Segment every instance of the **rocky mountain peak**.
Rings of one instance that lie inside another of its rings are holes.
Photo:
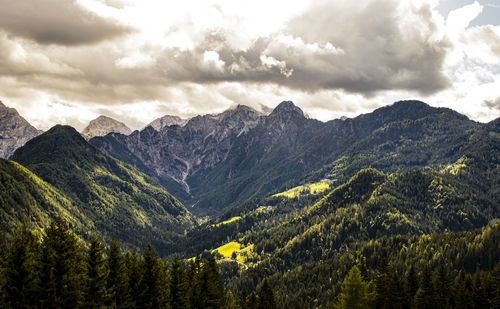
[[[156,119],[147,125],[146,127],[150,126],[156,130],[157,131],[159,131],[164,128],[170,126],[174,125],[183,126],[188,122],[188,119],[184,119],[178,116],[172,115],[166,115],[164,116]]]
[[[0,100],[0,158],[7,158],[11,156],[17,148],[21,147],[29,140],[42,133],[42,131],[38,130],[30,124],[22,117],[18,113],[16,109],[7,107]]]
[[[283,101],[277,106],[275,108],[270,115],[272,117],[278,115],[293,115],[298,116],[302,118],[304,115],[303,111],[291,101]]]
[[[229,109],[220,114],[220,121],[229,117],[242,119],[243,118],[251,118],[253,119],[261,116],[261,113],[250,107],[243,105],[239,104]]]
[[[106,116],[101,115],[97,118],[91,121],[90,121],[89,125],[80,133],[87,139],[97,136],[104,136],[112,132],[127,135],[131,134],[133,132],[125,124],[114,119]]]

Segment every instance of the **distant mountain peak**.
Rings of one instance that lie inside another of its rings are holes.
[[[238,104],[231,107],[220,114],[219,115],[223,118],[228,115],[241,114],[249,114],[247,113],[254,114],[261,114],[260,112],[251,107],[245,105],[239,104]]]
[[[418,100],[401,100],[393,103],[393,106],[403,106],[417,108],[425,108],[430,106],[430,105],[422,101]]]
[[[235,104],[231,106],[225,111],[238,110],[254,110],[254,109],[248,106],[241,104]]]
[[[157,131],[159,131],[165,127],[171,126],[174,125],[184,126],[188,121],[188,119],[184,119],[178,116],[172,115],[165,115],[161,117],[156,119],[147,125],[145,128],[149,126],[150,126]]]
[[[259,104],[260,110],[263,114],[268,115],[272,113],[273,109],[263,104]]]
[[[275,107],[273,111],[271,112],[270,117],[273,117],[277,115],[294,115],[303,118],[305,117],[303,111],[291,101],[284,101],[279,104],[279,105]]]
[[[133,132],[125,124],[107,116],[102,115],[91,121],[90,121],[89,125],[80,133],[87,139],[97,136],[104,136],[112,132],[127,135],[131,134]]]
[[[22,146],[29,140],[43,132],[38,130],[22,117],[19,114],[16,109],[7,107],[0,100],[0,158],[7,158],[11,156],[17,148]]]

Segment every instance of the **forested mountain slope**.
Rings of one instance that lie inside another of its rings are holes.
[[[171,237],[193,226],[194,219],[184,206],[155,181],[142,173],[102,152],[85,141],[77,131],[70,127],[58,125],[41,135],[33,139],[15,152],[11,159],[21,164],[62,193],[78,208],[79,212],[94,225],[89,228],[108,240],[113,237],[128,245],[137,246],[150,242],[156,247],[164,250],[172,245]]]
[[[500,205],[491,195],[467,182],[464,168],[462,172],[451,169],[439,171],[413,170],[387,175],[373,169],[361,170],[345,184],[337,187],[318,202],[305,206],[309,202],[314,202],[314,198],[301,197],[290,199],[283,197],[255,200],[253,205],[247,206],[247,212],[232,212],[222,220],[207,224],[187,234],[186,244],[195,241],[197,250],[210,250],[229,242],[238,242],[245,246],[253,245],[253,250],[242,265],[240,261],[221,263],[226,283],[235,290],[254,289],[265,277],[270,277],[281,295],[281,301],[288,297],[295,302],[304,299],[311,306],[315,298],[319,298],[324,305],[334,296],[329,281],[339,283],[355,261],[354,252],[372,241],[386,237],[400,237],[407,239],[421,235],[457,232],[480,228],[498,219],[500,215]],[[494,257],[490,258],[489,266],[496,263],[500,254],[492,247]],[[374,257],[369,262],[372,267],[383,257],[373,253]],[[306,286],[302,283],[313,279],[317,275],[321,280]],[[289,293],[297,289],[301,292],[295,296]],[[303,205],[296,208],[286,203]],[[229,215],[237,215],[231,221]],[[327,270],[325,274],[318,273]]]
[[[80,234],[90,230],[85,227],[93,227],[93,222],[84,216],[76,206],[68,199],[51,185],[44,181],[27,169],[19,164],[11,161],[0,159],[0,221],[2,224],[2,232],[10,239],[22,224],[36,231],[40,231],[47,226],[54,218],[59,217],[66,221],[76,232]]]

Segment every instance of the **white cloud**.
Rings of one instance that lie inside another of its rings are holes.
[[[262,104],[271,107],[286,99],[291,99],[310,115],[324,120],[342,116],[354,116],[397,100],[416,97],[434,105],[454,108],[478,120],[486,121],[498,117],[500,112],[493,103],[499,98],[500,64],[500,26],[470,27],[484,8],[477,1],[442,16],[437,11],[438,0],[376,0],[356,1],[340,0],[274,1],[190,0],[178,2],[149,0],[75,0],[62,5],[68,16],[54,16],[53,11],[43,9],[41,18],[17,13],[15,1],[3,6],[0,17],[17,14],[16,23],[0,22],[0,98],[6,104],[17,108],[31,121],[44,129],[58,122],[66,122],[81,128],[85,122],[103,112],[124,122],[135,129],[164,114],[176,114],[184,117],[221,111],[236,103],[249,105],[258,109]],[[54,26],[45,22],[55,17],[59,29],[83,29],[80,35],[73,37],[70,31],[59,31],[56,36],[41,37],[36,25]],[[99,27],[86,28],[84,21],[90,16],[95,18]],[[60,1],[42,0],[56,11]]]
[[[446,25],[449,35],[455,34],[460,35],[469,25],[474,19],[478,17],[481,12],[482,12],[483,8],[476,0],[471,4],[454,10],[449,13],[446,21]]]

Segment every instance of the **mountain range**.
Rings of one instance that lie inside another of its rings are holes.
[[[342,285],[342,279],[353,265],[365,266],[365,280],[375,277],[382,258],[389,260],[398,272],[404,273],[410,265],[423,266],[453,265],[451,276],[456,277],[461,268],[467,271],[490,271],[500,260],[500,220],[500,119],[485,123],[478,123],[450,109],[432,107],[420,101],[401,101],[357,117],[322,122],[306,117],[302,110],[289,101],[284,101],[267,115],[241,104],[219,114],[197,116],[187,120],[167,116],[129,134],[108,131],[106,135],[86,139],[72,127],[58,125],[22,144],[7,161],[0,158],[0,218],[4,235],[11,237],[22,223],[39,232],[54,218],[61,217],[84,242],[94,234],[108,242],[115,237],[126,249],[143,247],[148,241],[162,256],[188,258],[198,255],[217,255],[225,286],[235,293],[254,290],[267,278],[275,290],[277,301],[300,307],[329,306]],[[103,128],[102,134],[112,127],[99,120],[93,124]],[[11,117],[20,117],[15,111],[9,110]]]
[[[91,144],[115,158],[129,164],[157,181],[198,216],[215,216],[253,197],[262,197],[304,183],[310,183],[326,178],[336,185],[344,183],[362,168],[372,167],[388,173],[423,167],[436,167],[452,164],[459,159],[459,148],[473,131],[488,126],[470,120],[465,116],[445,108],[434,108],[420,101],[401,101],[355,118],[346,118],[323,122],[306,117],[302,111],[290,101],[284,101],[268,114],[264,114],[249,107],[238,105],[222,113],[197,116],[187,120],[167,115],[152,122],[143,129],[132,132],[125,124],[105,116],[101,116],[91,122],[81,133]],[[15,149],[42,132],[29,125],[15,110],[0,105],[3,117],[1,147],[5,157],[9,157]]]
[[[362,167],[374,167],[388,173],[422,166],[446,164],[456,161],[454,144],[469,131],[482,125],[448,109],[431,107],[419,101],[402,101],[352,119],[337,119],[325,123],[305,117],[303,112],[290,101],[280,103],[269,115],[262,114],[248,107],[240,106],[216,115],[197,116],[189,120],[184,126],[174,125],[164,127],[158,131],[148,127],[128,135],[114,133],[91,139],[90,143],[155,178],[172,192],[196,215],[216,215],[233,206],[253,197],[263,196],[303,182],[317,181],[322,178],[328,178],[339,184],[346,181]]]

